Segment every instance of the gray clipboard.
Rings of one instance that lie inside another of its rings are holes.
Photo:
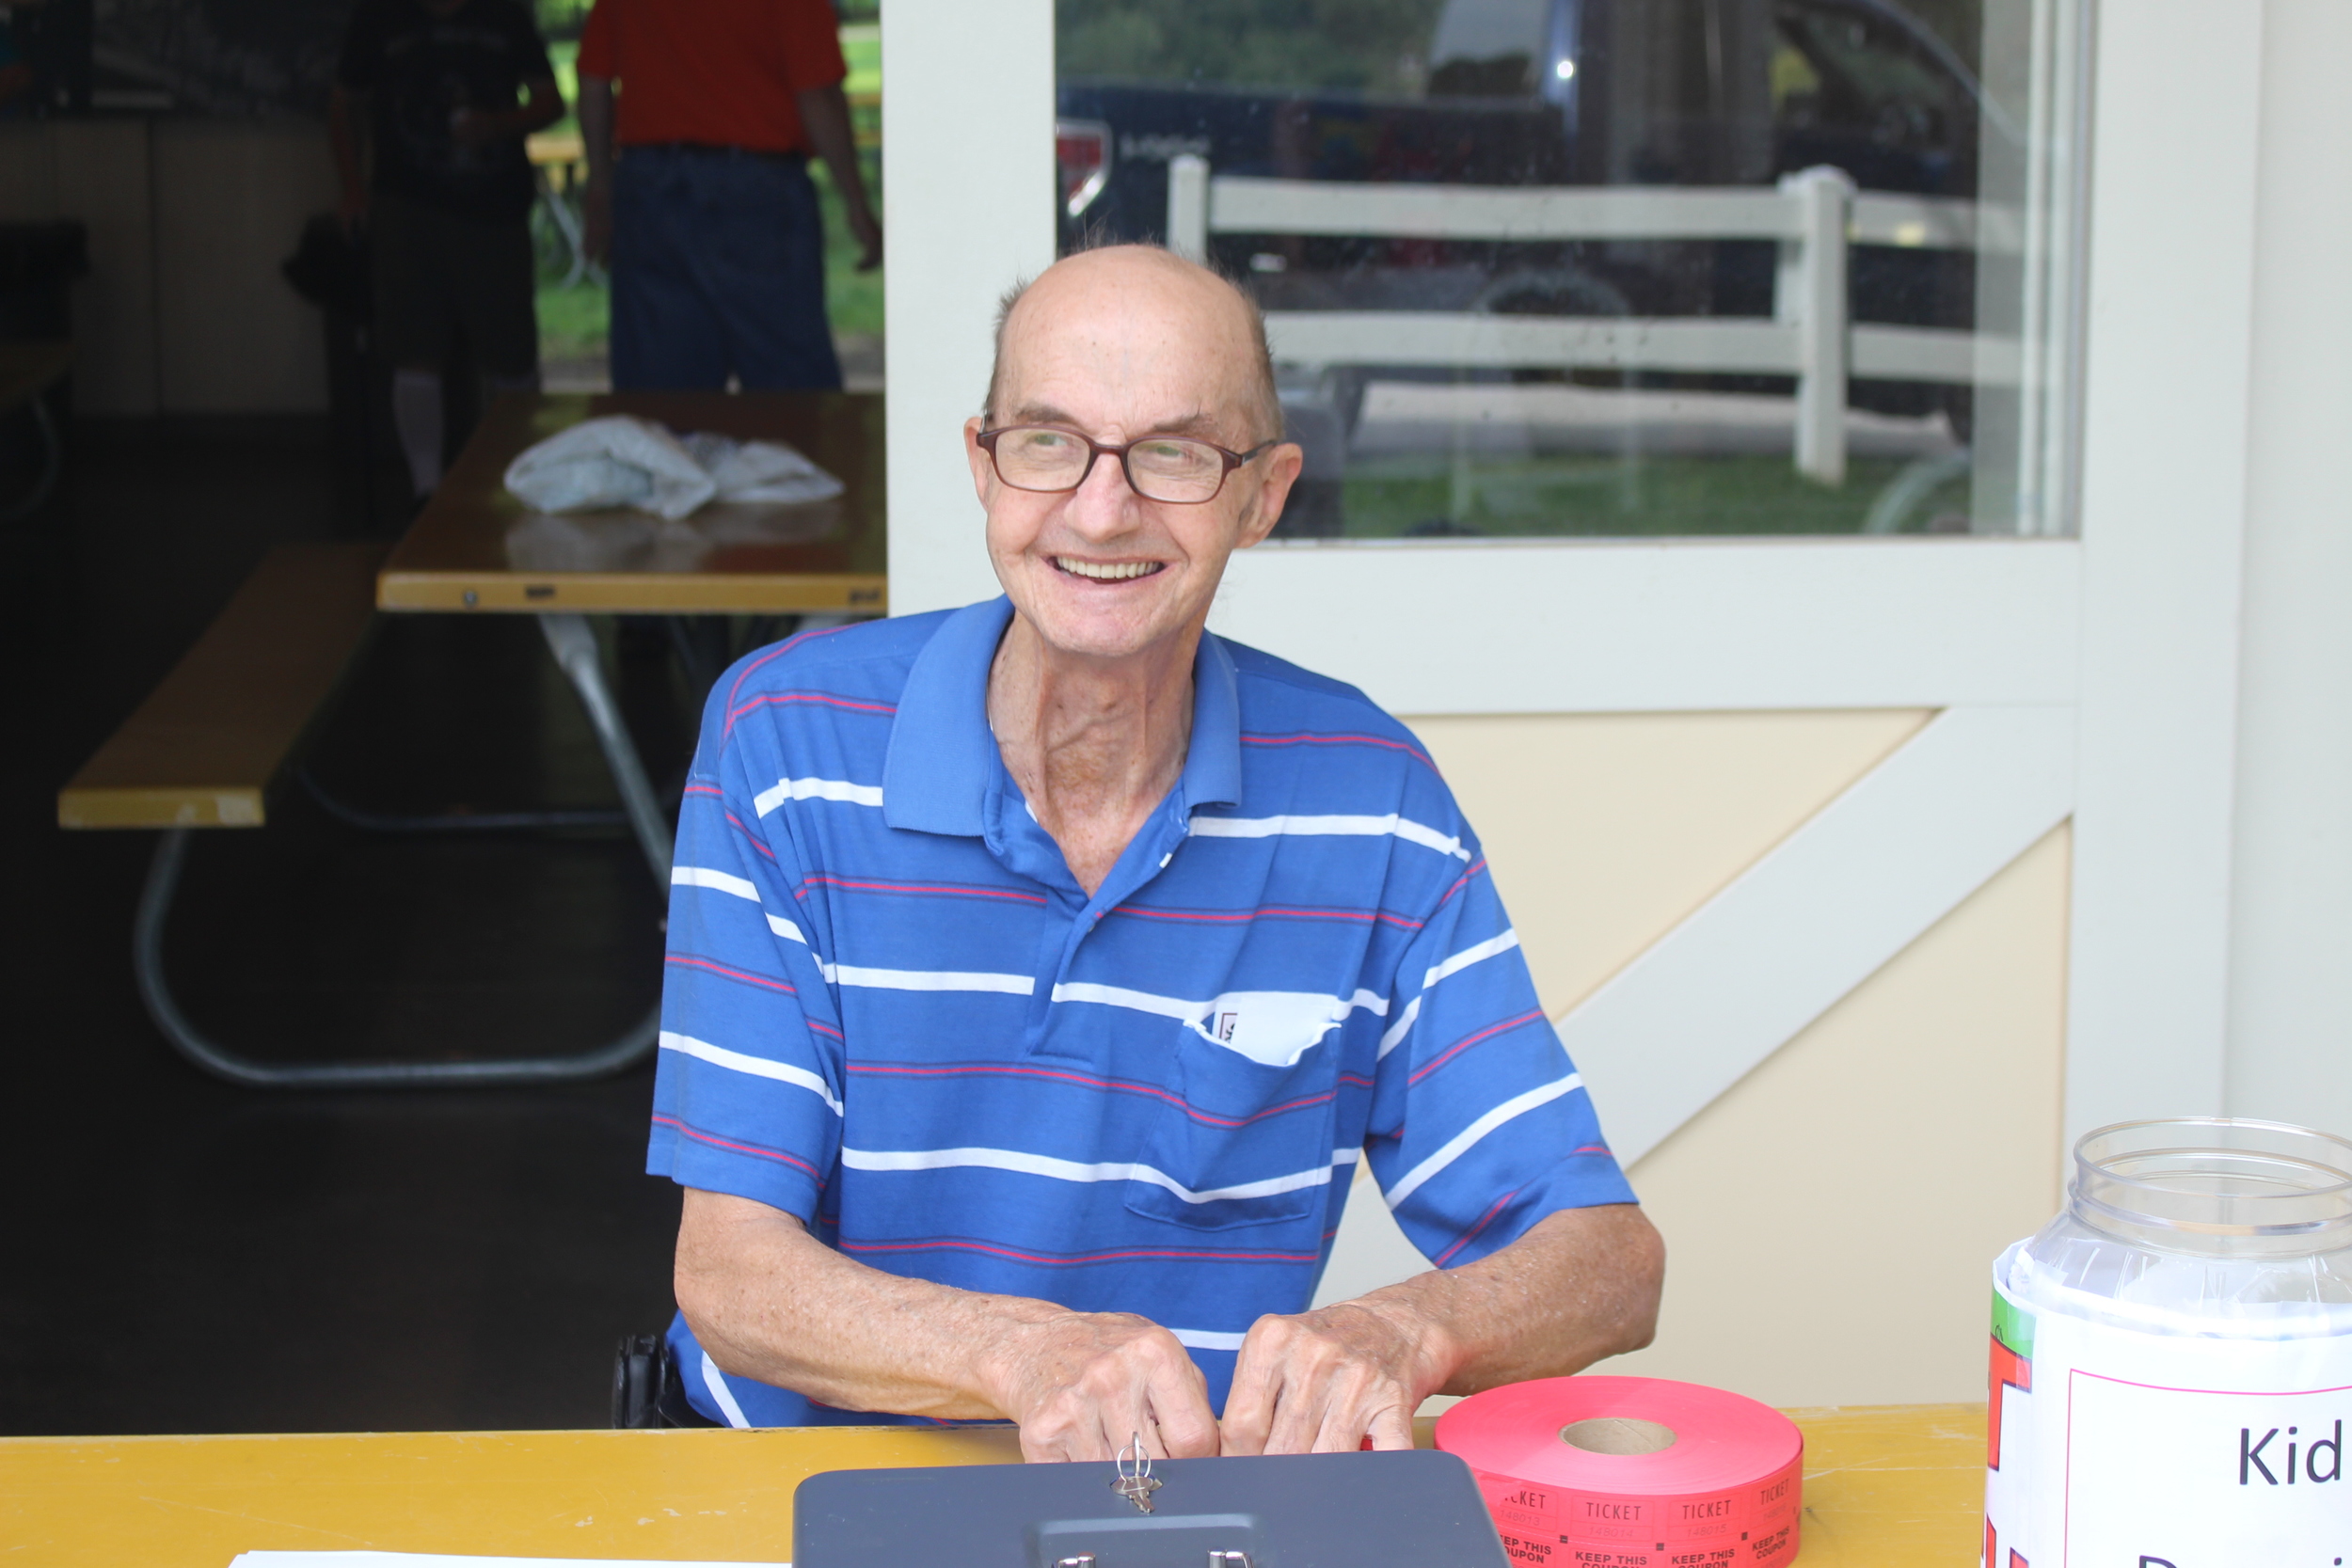
[[[1510,1568],[1468,1466],[1456,1456],[1432,1451],[1381,1452],[1156,1461],[1147,1513],[1121,1488],[1119,1468],[1109,1463],[967,1466],[834,1471],[808,1477],[795,1492],[794,1568],[1052,1568],[1075,1561],[1083,1568]]]

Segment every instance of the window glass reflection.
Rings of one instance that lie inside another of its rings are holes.
[[[2068,530],[2077,0],[1057,0],[1062,244],[1157,237],[1244,278],[1269,315],[1293,437],[1308,448],[1308,476],[1283,531],[1303,536],[2051,533]]]

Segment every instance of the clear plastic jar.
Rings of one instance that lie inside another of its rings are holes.
[[[2037,1235],[2008,1249],[1994,1266],[1985,1539],[1987,1565],[2112,1563],[2196,1568],[2242,1563],[2320,1568],[2352,1556],[2352,1480],[2343,1451],[2352,1437],[2352,1140],[2280,1123],[2187,1117],[2106,1127],[2080,1140],[2065,1210]]]
[[[2036,1236],[2010,1250],[2003,1273],[2011,1294],[2032,1306],[2142,1332],[2265,1339],[2352,1333],[2352,1140],[2281,1123],[2218,1117],[2135,1122],[2103,1128],[2079,1140],[2066,1209]]]

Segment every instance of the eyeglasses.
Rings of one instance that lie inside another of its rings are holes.
[[[1144,499],[1178,504],[1200,504],[1216,498],[1230,472],[1280,444],[1272,440],[1240,454],[1206,441],[1184,437],[1152,436],[1117,447],[1103,445],[1077,432],[1056,426],[1024,425],[980,432],[975,439],[987,451],[1000,478],[1011,487],[1036,492],[1069,492],[1083,484],[1101,455],[1118,458],[1130,486]]]

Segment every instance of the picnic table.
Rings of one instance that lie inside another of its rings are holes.
[[[873,394],[764,392],[513,395],[496,402],[433,498],[397,545],[307,543],[274,549],[180,665],[58,794],[61,827],[162,831],[135,926],[135,975],[151,1018],[176,1048],[212,1073],[257,1087],[564,1082],[622,1069],[654,1047],[658,1012],[612,1040],[566,1054],[459,1061],[263,1062],[206,1037],[177,1006],[165,974],[163,942],[191,832],[266,826],[271,802],[379,613],[532,614],[585,709],[650,872],[667,888],[671,828],[606,680],[591,612],[852,618],[887,609],[882,398]],[[502,486],[505,467],[525,447],[593,416],[631,413],[687,430],[788,442],[845,483],[839,498],[798,506],[713,504],[675,522],[627,510],[550,516],[528,510]],[[570,818],[517,813],[496,820],[501,827],[571,825]],[[450,827],[494,825],[479,817],[449,820]]]

